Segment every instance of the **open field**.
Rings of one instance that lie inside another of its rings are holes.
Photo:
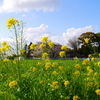
[[[98,61],[91,61],[85,60],[81,61],[75,60],[37,60],[20,60],[14,59],[16,60],[10,60],[6,59],[2,61],[0,61],[0,100],[100,100],[100,62]]]

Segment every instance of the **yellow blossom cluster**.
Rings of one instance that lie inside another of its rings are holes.
[[[9,87],[13,87],[19,84],[18,83],[17,81],[12,81],[9,83]]]
[[[11,60],[8,59],[4,59],[3,62],[7,62]]]
[[[80,71],[75,71],[75,73],[74,74],[78,76],[80,76]]]
[[[71,83],[69,81],[65,81],[64,83],[65,87],[69,85]]]
[[[64,44],[61,48],[61,50],[69,51],[68,50],[70,49],[65,45]]]
[[[46,47],[46,44],[42,43],[41,45],[40,43],[40,48],[42,48]]]
[[[5,41],[4,41],[1,43],[3,47],[0,48],[0,52],[2,53],[6,51],[9,51],[11,47],[12,46],[8,45],[9,44]]]
[[[60,55],[61,58],[65,57],[66,55],[65,51],[60,51],[59,55]]]
[[[89,65],[90,63],[91,62],[87,59],[84,59],[83,61],[83,65]]]
[[[47,54],[46,52],[42,54],[42,58],[48,58],[48,52]]]
[[[79,100],[81,98],[77,95],[75,96],[73,96],[73,100]]]
[[[95,91],[97,95],[100,95],[100,89],[98,89]]]
[[[45,65],[46,70],[51,67],[52,64],[49,62],[48,61]]]
[[[78,60],[78,57],[75,57],[72,59],[77,60]]]
[[[17,23],[19,23],[19,21],[14,18],[11,18],[7,20],[6,24],[8,28],[9,30],[10,28],[11,27]]]
[[[13,62],[15,64],[19,63],[18,62],[18,59],[14,59]]]
[[[53,89],[58,89],[59,88],[58,81],[54,81],[56,82],[52,82],[52,85]]]
[[[85,41],[85,43],[89,43],[90,39],[91,38],[86,38]]]
[[[48,38],[49,37],[45,36],[42,38],[42,42],[48,42]]]
[[[54,43],[51,41],[49,41],[48,44],[50,48],[54,47]]]
[[[31,50],[34,49],[38,48],[37,47],[35,44],[31,44],[30,47]]]
[[[78,69],[81,69],[82,67],[81,68],[80,64],[76,64],[74,67]]]

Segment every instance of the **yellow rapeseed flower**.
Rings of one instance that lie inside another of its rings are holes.
[[[52,74],[57,74],[57,72],[55,71],[53,71]]]
[[[80,71],[77,71],[73,74],[80,76]]]
[[[97,60],[93,57],[90,59],[93,61]]]
[[[54,47],[54,43],[51,41],[49,41],[48,44],[50,48]]]
[[[9,87],[13,87],[19,84],[18,83],[17,81],[12,81],[9,83]]]
[[[48,42],[48,38],[49,37],[45,36],[42,38],[42,42]]]
[[[7,41],[3,41],[1,44],[3,45],[1,46],[6,46],[7,45]]]
[[[88,57],[91,58],[92,58],[92,54],[89,54]]]
[[[90,38],[86,38],[85,41],[85,43],[89,43]]]
[[[82,64],[85,65],[89,65],[90,63],[91,62],[87,59],[84,59]]]
[[[30,49],[36,49],[36,45],[35,44],[31,44]]]
[[[42,54],[42,58],[48,58],[48,52],[47,54],[46,52]]]
[[[64,44],[61,48],[61,50],[69,51],[67,50],[69,50],[67,46],[65,45]]]
[[[59,55],[60,55],[61,58],[65,57],[66,55],[65,51],[60,51]]]
[[[88,81],[87,86],[92,87],[93,87],[94,82],[93,84],[93,82],[89,82]]]
[[[66,86],[67,86],[71,83],[69,81],[65,81],[64,84]]]
[[[15,18],[11,18],[7,20],[6,24],[9,30],[10,28],[11,27],[17,23],[19,23],[18,20],[15,19]]]
[[[10,50],[11,46],[10,45],[6,45],[5,47],[6,51]]]
[[[76,64],[74,67],[78,69],[82,69],[81,68],[80,64]]]
[[[81,98],[80,97],[76,95],[77,96],[73,96],[73,100],[77,100]]]
[[[61,70],[63,70],[64,67],[62,66],[57,67]]]
[[[56,67],[56,66],[58,63],[57,62],[53,62],[52,65],[52,67]]]
[[[11,60],[8,59],[4,59],[3,62],[7,62]]]
[[[99,75],[99,73],[97,72],[95,72],[94,75],[95,76]]]
[[[56,81],[52,83],[52,87],[55,89],[58,89],[59,88],[58,81]]]
[[[46,46],[43,42],[41,45],[40,43],[40,48],[42,48],[46,47]]]
[[[18,59],[14,59],[13,62],[15,64],[19,63],[18,62]]]
[[[100,68],[100,60],[97,64]]]
[[[34,72],[38,69],[35,67],[34,67],[32,68],[32,72]]]
[[[78,60],[78,57],[75,57],[72,59],[77,60]]]
[[[50,67],[51,67],[51,63],[49,62],[47,62],[45,66],[46,70]]]
[[[45,82],[43,81],[38,82],[41,84],[42,84]]]
[[[95,91],[97,95],[100,95],[100,89],[98,89]]]

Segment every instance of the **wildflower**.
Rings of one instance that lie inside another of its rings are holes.
[[[25,49],[21,49],[20,52],[22,55],[25,51]]]
[[[90,38],[86,38],[85,41],[85,43],[89,43]]]
[[[54,43],[51,41],[49,41],[48,44],[50,48],[54,47]]]
[[[55,67],[58,63],[57,62],[53,62],[52,65],[52,67]]]
[[[42,58],[48,58],[48,52],[47,54],[46,52],[42,54]]]
[[[95,61],[95,58],[93,57],[90,59],[93,61]]]
[[[67,46],[65,45],[64,44],[61,48],[61,50],[69,51],[67,50],[69,50]]]
[[[9,83],[9,87],[15,87],[13,86],[18,85],[18,82],[16,81],[12,81]]]
[[[40,84],[43,84],[44,82],[45,81],[40,81]]]
[[[42,48],[46,47],[46,45],[42,43],[41,45],[40,43],[40,48]]]
[[[1,75],[0,73],[0,77],[3,77],[2,73]]]
[[[75,57],[72,59],[77,60],[78,60],[78,57]]]
[[[80,71],[77,71],[73,74],[80,76]]]
[[[95,72],[94,75],[95,76],[99,75],[99,73],[97,72]]]
[[[14,19],[16,18],[10,18],[12,19],[8,19],[6,23],[9,30],[10,28],[11,27],[17,23],[19,23],[18,20]]]
[[[46,36],[45,35],[42,39],[42,42],[47,42],[48,41],[48,37]]]
[[[93,82],[89,82],[88,81],[87,86],[92,87],[93,87]]]
[[[73,100],[77,100],[81,98],[80,97],[76,95],[77,96],[73,96]]]
[[[82,69],[81,68],[80,64],[76,64],[74,67],[78,69]]]
[[[46,70],[50,67],[51,67],[51,63],[49,62],[47,62],[45,66]]]
[[[8,59],[4,59],[3,62],[7,62],[11,60]]]
[[[42,62],[38,62],[37,65],[42,65]]]
[[[100,68],[100,60],[97,64]]]
[[[52,83],[52,87],[55,89],[58,89],[59,88],[58,81],[56,81]]]
[[[32,72],[34,72],[38,69],[35,67],[34,67],[32,68]]]
[[[31,44],[30,49],[36,49],[36,45],[35,44]]]
[[[7,44],[6,40],[5,42],[4,40],[1,44],[3,45],[1,46],[6,46]]]
[[[64,67],[62,66],[57,67],[61,70],[63,70]]]
[[[66,86],[67,86],[71,83],[69,81],[65,81],[64,84]]]
[[[100,53],[98,55],[100,58]]]
[[[52,74],[56,74],[58,72],[54,71],[53,70]]]
[[[15,64],[19,63],[18,62],[18,59],[14,59],[13,62]]]
[[[6,51],[10,50],[11,46],[10,45],[6,45],[5,47]]]
[[[90,63],[90,61],[88,59],[84,59],[82,64],[85,65],[91,64]]]
[[[59,56],[60,54],[61,59],[62,58],[66,56],[65,51],[60,51]]]
[[[91,58],[92,58],[92,54],[89,54],[88,57]]]
[[[100,95],[100,89],[98,89],[95,91],[97,95]]]

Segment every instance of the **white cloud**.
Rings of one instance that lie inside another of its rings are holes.
[[[38,27],[34,27],[36,28],[31,27],[26,29],[26,38],[28,43],[30,42],[37,43],[35,42],[40,42],[42,37],[45,36],[47,36],[52,33],[48,30],[48,25],[43,24]]]
[[[0,8],[0,12],[19,12],[24,11],[35,10],[39,11],[37,10],[43,10],[45,12],[49,11],[53,11],[61,2],[61,0],[3,0],[3,2],[1,4]]]
[[[87,26],[83,28],[79,28],[77,29],[73,28],[67,29],[67,30],[64,34],[63,32],[63,37],[66,42],[67,43],[69,39],[73,39],[71,38],[76,37],[77,38],[78,37],[83,33],[88,32],[92,32],[96,30],[90,25],[91,26]]]
[[[43,24],[38,27],[32,28],[30,28],[26,29],[26,34],[27,32],[26,37],[28,43],[29,45],[29,41],[30,42],[34,43],[41,42],[43,36],[48,36],[49,38],[50,41],[51,39],[54,43],[58,43],[63,44],[64,43],[63,39],[60,39],[62,38],[56,35],[53,35],[51,31],[48,30],[48,25]]]

